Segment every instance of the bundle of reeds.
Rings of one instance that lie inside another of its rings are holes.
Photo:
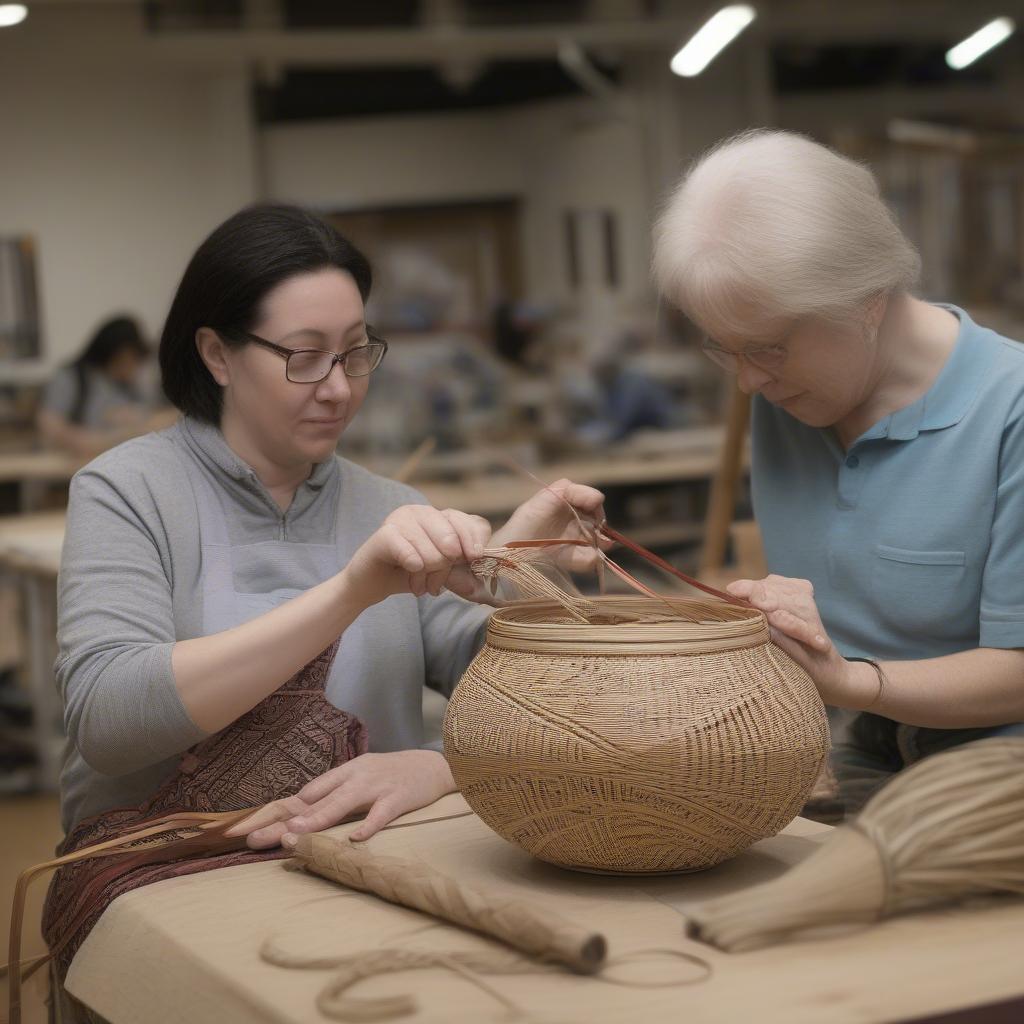
[[[927,758],[899,774],[870,800],[856,820],[838,829],[821,848],[778,880],[700,906],[689,914],[688,932],[693,936],[731,952],[751,950],[828,928],[873,922],[890,915],[999,893],[1024,895],[1024,736],[979,740]]]

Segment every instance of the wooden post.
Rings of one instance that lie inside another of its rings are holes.
[[[394,475],[394,480],[400,483],[407,483],[414,475],[420,464],[436,447],[437,442],[435,436],[428,436],[417,447],[398,469]]]
[[[737,485],[743,468],[743,459],[750,414],[750,398],[736,386],[729,404],[726,434],[717,470],[712,482],[705,524],[705,535],[698,575],[721,569],[724,563],[730,527],[734,515]]]

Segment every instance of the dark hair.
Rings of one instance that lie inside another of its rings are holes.
[[[164,392],[172,403],[186,415],[219,425],[223,394],[200,357],[196,343],[196,332],[204,326],[217,331],[226,344],[238,347],[246,343],[238,335],[252,330],[260,318],[262,300],[279,284],[295,275],[334,267],[351,274],[365,302],[370,292],[373,274],[365,256],[324,220],[301,208],[280,204],[258,204],[242,209],[214,230],[193,255],[178,287],[163,330],[158,352]]]
[[[142,359],[150,354],[150,347],[144,338],[138,322],[130,316],[120,316],[107,320],[98,328],[77,358],[69,366],[75,371],[77,388],[75,398],[68,416],[69,421],[77,424],[82,422],[89,391],[89,370],[104,371],[124,351],[133,351]]]

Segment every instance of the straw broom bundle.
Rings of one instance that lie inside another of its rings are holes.
[[[689,913],[688,934],[730,952],[751,950],[784,941],[809,930],[876,921],[890,915],[997,893],[1024,894],[1024,738],[1008,737],[976,741],[926,759],[903,772],[871,799],[853,823],[840,828],[810,857],[777,880],[700,906]]]

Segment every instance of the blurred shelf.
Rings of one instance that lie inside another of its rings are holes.
[[[704,535],[704,527],[702,523],[668,523],[630,528],[626,533],[630,539],[647,548],[655,548],[676,545],[700,543]]]

